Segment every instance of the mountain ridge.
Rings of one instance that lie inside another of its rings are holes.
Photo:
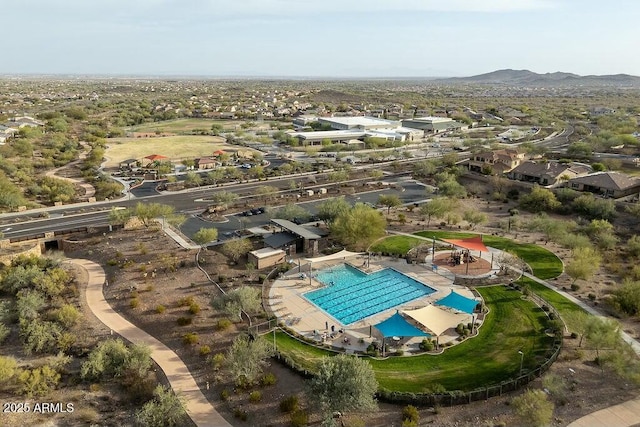
[[[462,77],[439,79],[434,81],[441,83],[476,84],[497,84],[521,86],[543,86],[566,85],[574,86],[579,85],[590,86],[588,85],[603,86],[640,86],[640,77],[622,73],[610,75],[590,75],[582,76],[574,73],[560,72],[546,73],[542,74],[527,70],[503,69],[468,77]]]

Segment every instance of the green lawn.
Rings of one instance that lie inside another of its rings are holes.
[[[401,255],[405,255],[409,250],[423,243],[429,243],[423,240],[406,236],[390,236],[373,245],[369,250],[373,252],[377,252]]]
[[[519,370],[520,358],[517,351],[521,350],[525,353],[524,366],[532,368],[539,363],[546,352],[551,346],[553,340],[543,333],[546,326],[546,315],[530,301],[520,299],[520,293],[500,286],[479,289],[490,311],[478,336],[463,343],[448,349],[442,354],[437,356],[425,355],[410,357],[393,357],[386,360],[370,360],[381,388],[392,391],[409,392],[428,392],[435,384],[439,384],[449,390],[470,390],[490,384],[494,384],[511,377]],[[331,353],[303,344],[283,334],[278,334],[277,339],[278,350],[304,368],[313,372],[316,362],[322,357]]]
[[[488,246],[513,253],[526,262],[532,269],[535,276],[545,280],[557,277],[563,272],[563,266],[562,262],[556,255],[544,248],[534,244],[522,243],[518,243],[503,237],[487,235],[483,235],[483,242]],[[477,234],[469,233],[463,233],[444,231],[421,231],[414,234],[424,237],[440,239],[443,238],[464,238],[477,236]]]
[[[180,119],[156,122],[146,123],[129,128],[132,132],[156,132],[181,133],[190,132],[194,130],[203,130],[210,131],[212,126],[214,123],[219,124],[226,130],[234,130],[236,126],[238,126],[243,122],[237,121],[188,118],[184,119]]]

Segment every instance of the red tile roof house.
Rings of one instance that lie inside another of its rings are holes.
[[[203,157],[201,158],[196,158],[195,161],[195,168],[201,170],[208,169],[212,169],[216,167],[219,163],[216,158],[210,157]]]
[[[612,198],[619,198],[640,192],[640,179],[630,177],[624,174],[617,172],[598,172],[589,175],[571,179],[568,183],[568,187],[578,191],[589,192]]]

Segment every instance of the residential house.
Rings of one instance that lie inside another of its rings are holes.
[[[595,193],[606,197],[617,198],[623,197],[640,192],[640,179],[630,177],[625,174],[617,172],[598,172],[588,175],[571,179],[568,182],[569,188],[579,191]]]
[[[586,175],[592,171],[591,167],[587,165],[578,163],[562,163],[555,161],[543,162],[525,161],[510,171],[507,175],[510,179],[527,182],[536,183],[542,186],[556,186],[563,182],[577,177]]]
[[[474,154],[468,163],[469,170],[477,172],[493,174],[504,174],[512,170],[525,160],[525,154],[513,149],[501,149],[499,150],[492,150],[484,151]]]

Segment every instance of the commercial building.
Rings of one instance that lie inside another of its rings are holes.
[[[415,118],[402,120],[402,126],[407,128],[420,129],[426,134],[435,134],[448,131],[453,131],[468,128],[468,125],[457,122],[450,118],[427,116],[425,117],[417,117]]]

